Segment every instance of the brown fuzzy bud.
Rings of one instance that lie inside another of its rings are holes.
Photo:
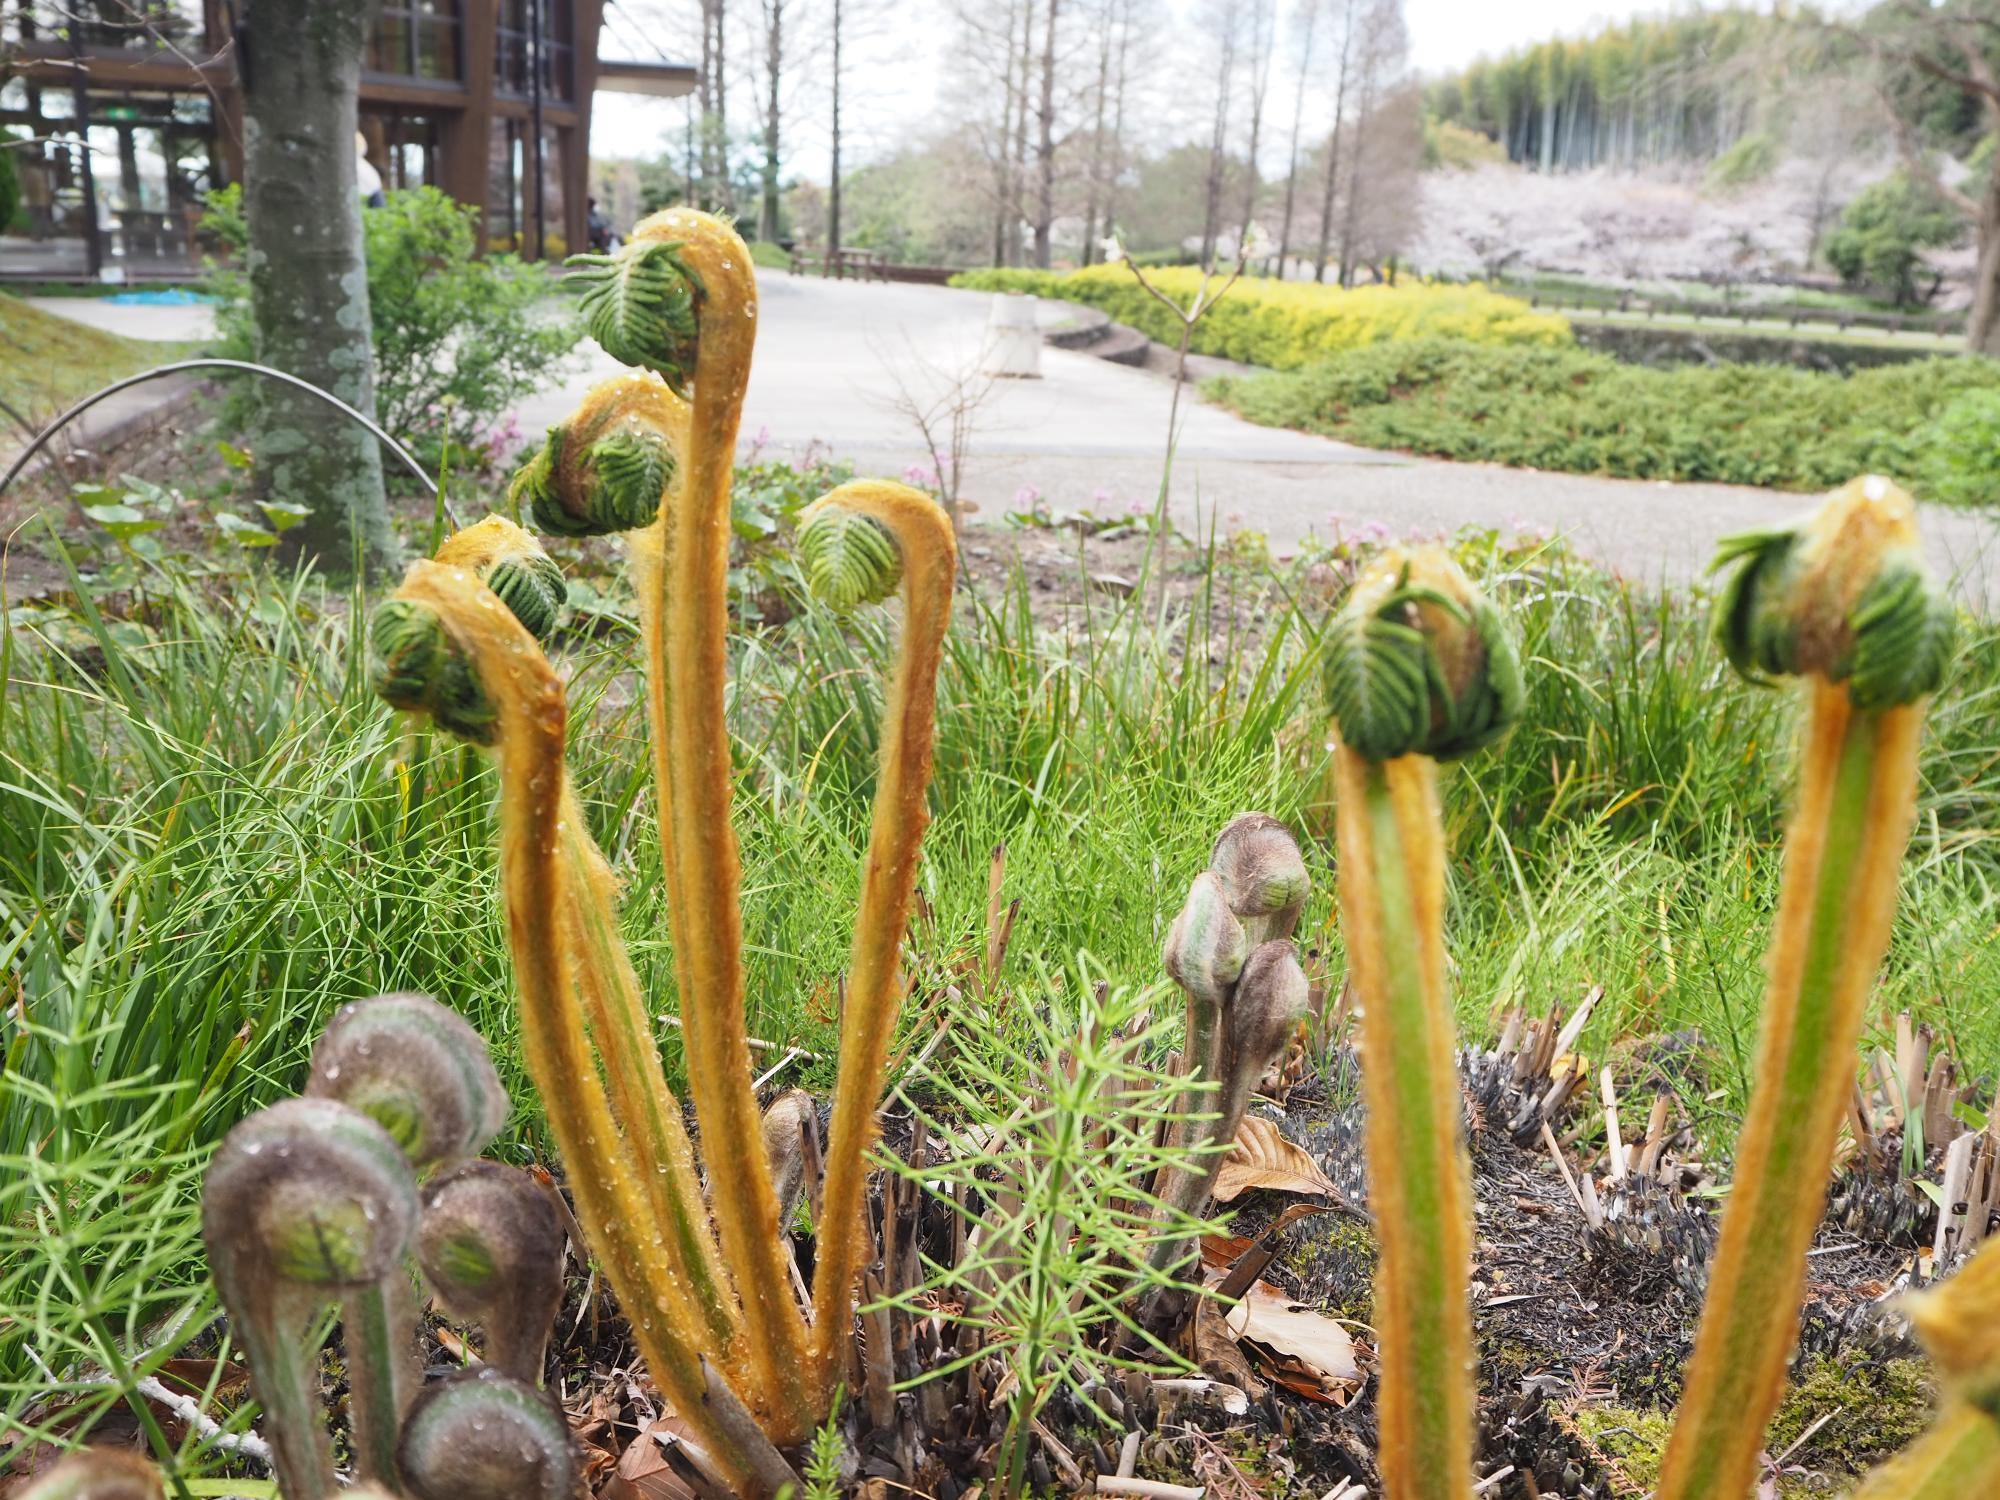
[[[20,1495],[20,1500],[163,1500],[164,1490],[160,1477],[152,1465],[135,1455],[111,1449],[94,1449],[69,1456]]]
[[[569,1500],[577,1477],[568,1424],[545,1393],[486,1366],[458,1373],[425,1389],[413,1403],[402,1434],[398,1461],[409,1493],[419,1500]]]
[[[1309,983],[1290,941],[1274,940],[1260,945],[1246,960],[1225,1020],[1223,1089],[1225,1118],[1233,1112],[1237,1120],[1267,1069],[1280,1058],[1308,1010]],[[1218,1139],[1233,1139],[1233,1124],[1228,1134]]]
[[[1193,880],[1182,910],[1170,929],[1163,947],[1163,961],[1168,975],[1191,996],[1205,1005],[1220,1006],[1243,967],[1248,949],[1245,931],[1232,910],[1224,886],[1215,874],[1205,871]]]
[[[418,1170],[477,1154],[504,1125],[510,1106],[483,1039],[465,1020],[429,996],[400,992],[342,1006],[315,1048],[306,1095],[340,1100],[374,1119],[398,1142]]]
[[[561,1300],[565,1229],[546,1191],[524,1171],[477,1159],[449,1169],[425,1187],[417,1253],[427,1279],[452,1315],[480,1324],[486,1334],[486,1363],[519,1381],[540,1382],[544,1350]]]
[[[795,1089],[779,1096],[763,1114],[763,1139],[778,1202],[780,1227],[787,1225],[797,1209],[806,1187],[806,1160],[803,1131],[818,1129],[817,1107],[810,1093]]]
[[[1230,820],[1213,846],[1209,868],[1220,882],[1231,911],[1244,923],[1249,946],[1254,947],[1265,941],[1292,937],[1311,886],[1303,857],[1289,827],[1274,817],[1250,811]]]

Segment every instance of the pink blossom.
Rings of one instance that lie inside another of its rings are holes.
[[[938,475],[934,469],[921,463],[911,463],[904,471],[905,482],[914,486],[928,488],[936,488],[938,484]]]
[[[1125,509],[1128,515],[1139,516],[1147,514],[1150,508],[1146,502],[1135,498],[1127,502]]]
[[[1362,534],[1370,540],[1378,543],[1386,541],[1390,535],[1389,528],[1383,523],[1379,521],[1370,521],[1360,528]]]
[[[1041,498],[1041,492],[1034,485],[1024,485],[1016,491],[1014,498],[1014,504],[1019,507],[1031,509],[1037,505]]]

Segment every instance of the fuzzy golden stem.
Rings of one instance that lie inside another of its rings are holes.
[[[733,230],[714,216],[678,209],[654,215],[635,228],[634,240],[678,241],[683,262],[699,280],[698,344],[688,436],[678,484],[669,487],[663,510],[663,562],[642,606],[658,612],[659,628],[648,631],[653,723],[664,730],[654,745],[671,928],[692,1098],[707,1142],[713,1208],[725,1259],[734,1274],[744,1313],[743,1357],[733,1369],[747,1400],[782,1443],[801,1440],[814,1421],[805,1397],[806,1333],[789,1281],[769,1164],[751,1145],[762,1139],[746,1028],[737,842],[730,816],[734,778],[726,720],[727,576],[734,449],[755,334],[756,288],[747,248]]]
[[[1443,847],[1433,760],[1420,754],[1373,762],[1342,744],[1336,753],[1339,895],[1350,974],[1363,1006],[1363,1080],[1370,1198],[1381,1248],[1374,1301],[1382,1367],[1378,1449],[1387,1500],[1459,1500],[1470,1493],[1473,1462],[1472,1333],[1468,1299],[1471,1258],[1471,1196],[1453,1051],[1452,1012],[1445,983]]]
[[[818,506],[837,506],[879,522],[888,530],[900,555],[904,618],[898,657],[889,693],[873,819],[850,961],[840,1040],[840,1067],[830,1128],[814,1284],[813,1410],[828,1410],[842,1375],[842,1355],[852,1332],[852,1299],[863,1261],[866,1155],[874,1136],[883,1072],[902,993],[899,959],[928,815],[926,801],[932,761],[937,677],[950,616],[956,556],[948,515],[932,501],[901,485],[865,480],[842,486],[800,515],[803,527]]]
[[[565,786],[560,822],[566,894],[565,921],[576,987],[585,1005],[624,1144],[640,1181],[647,1187],[656,1221],[668,1228],[715,1347],[728,1352],[740,1329],[740,1313],[721,1265],[680,1107],[665,1081],[651,1027],[630,961],[615,928],[615,877],[588,831],[572,788]]]
[[[652,1215],[650,1198],[622,1154],[611,1149],[618,1129],[586,1035],[560,915],[569,903],[558,831],[566,800],[564,757],[566,705],[560,681],[525,630],[468,573],[436,564],[415,564],[398,597],[415,600],[435,610],[454,646],[471,660],[482,688],[498,707],[496,752],[500,769],[502,895],[520,991],[523,1049],[591,1242],[626,1312],[652,1377],[739,1480],[748,1477],[724,1434],[709,1429],[702,1411],[705,1322]]]
[[[1734,1177],[1697,1342],[1658,1489],[1660,1500],[1707,1500],[1746,1495],[1756,1480],[1764,1427],[1779,1400],[1804,1286],[1807,1248],[1823,1210],[1828,1168],[1853,1075],[1855,1050],[1869,995],[1890,934],[1900,864],[1913,818],[1921,705],[1866,711],[1854,709],[1847,686],[1811,678],[1798,803],[1787,837],[1784,880],[1769,957],[1756,1087],[1739,1141]]]

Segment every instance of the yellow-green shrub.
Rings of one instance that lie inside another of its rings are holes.
[[[1570,325],[1559,315],[1535,312],[1525,301],[1496,293],[1481,284],[1444,284],[1414,280],[1348,289],[1316,284],[1248,278],[1239,281],[1196,327],[1191,347],[1197,351],[1282,370],[1296,369],[1334,354],[1373,344],[1424,337],[1447,337],[1492,344],[1557,346],[1571,343]],[[951,284],[979,290],[1028,292],[1089,304],[1169,345],[1177,344],[1181,328],[1175,317],[1144,290],[1125,266],[1108,264],[1067,274],[1022,270],[997,270],[962,273]],[[1192,266],[1149,270],[1148,279],[1162,291],[1187,306],[1200,286],[1201,272]]]

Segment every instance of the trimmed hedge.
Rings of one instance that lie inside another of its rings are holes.
[[[1564,346],[1572,342],[1568,321],[1476,284],[1440,284],[1417,281],[1350,288],[1244,277],[1198,324],[1191,347],[1197,352],[1282,370],[1297,370],[1331,355],[1391,341],[1436,337],[1505,345]],[[1006,269],[961,273],[950,284],[976,290],[1025,292],[1086,303],[1172,347],[1180,337],[1179,321],[1138,285],[1129,269],[1113,264],[1067,273]],[[1201,284],[1201,272],[1191,267],[1171,267],[1147,273],[1154,286],[1187,306]]]
[[[1434,339],[1381,345],[1295,373],[1209,381],[1204,393],[1255,422],[1319,432],[1363,445],[1462,460],[1641,479],[1724,482],[1797,490],[1827,489],[1866,471],[1895,475],[1925,498],[1972,504],[2000,502],[2000,445],[1970,441],[1971,434],[2000,432],[2000,362],[1974,357],[1945,357],[1842,375],[1751,363],[1649,369],[1573,348],[1496,347],[1457,340]]]

